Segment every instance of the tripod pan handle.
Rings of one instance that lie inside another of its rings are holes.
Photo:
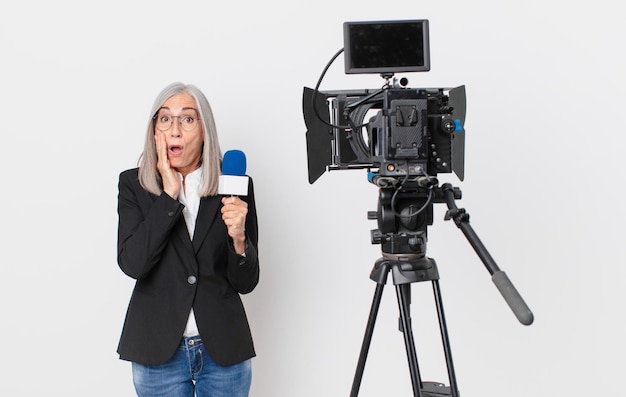
[[[532,313],[504,271],[497,271],[492,276],[492,280],[519,321],[524,325],[528,325],[532,324],[534,317]]]

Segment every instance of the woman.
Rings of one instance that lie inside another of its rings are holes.
[[[259,280],[257,216],[251,179],[246,197],[217,196],[222,156],[211,108],[205,96],[194,86],[175,83],[165,88],[156,99],[151,114],[139,167],[122,172],[119,179],[118,211],[119,217],[118,240],[118,263],[123,272],[136,280],[118,347],[119,358],[132,362],[133,381],[138,397],[157,396],[177,397],[208,396],[236,397],[248,395],[251,382],[251,359],[255,354],[252,338],[240,295],[252,292]]]

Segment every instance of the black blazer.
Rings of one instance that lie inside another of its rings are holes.
[[[225,225],[221,217],[221,195],[201,198],[193,240],[189,236],[182,213],[184,205],[166,194],[156,196],[144,190],[138,180],[138,168],[121,172],[119,179],[118,212],[119,217],[118,238],[118,263],[123,272],[136,280],[126,316],[118,348],[121,359],[152,365],[162,364],[173,356],[179,345],[192,307],[194,312],[200,335],[207,352],[215,362],[221,365],[231,365],[255,356],[253,341],[240,295],[251,292],[257,285],[259,277],[259,266],[257,253],[258,231],[252,180],[250,179],[248,195],[240,198],[248,203],[245,257],[235,253]]]

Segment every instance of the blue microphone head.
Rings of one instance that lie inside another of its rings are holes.
[[[242,151],[238,150],[229,150],[224,154],[222,164],[222,175],[246,176],[246,159],[245,155]]]

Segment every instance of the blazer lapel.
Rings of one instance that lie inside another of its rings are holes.
[[[187,227],[184,219],[181,217],[177,223],[174,228],[174,234],[182,243],[184,247],[190,250],[192,249],[191,241]]]
[[[207,197],[202,197],[200,203],[194,233],[194,237],[192,243],[194,251],[196,254],[218,214],[221,203],[220,196],[209,196]]]

